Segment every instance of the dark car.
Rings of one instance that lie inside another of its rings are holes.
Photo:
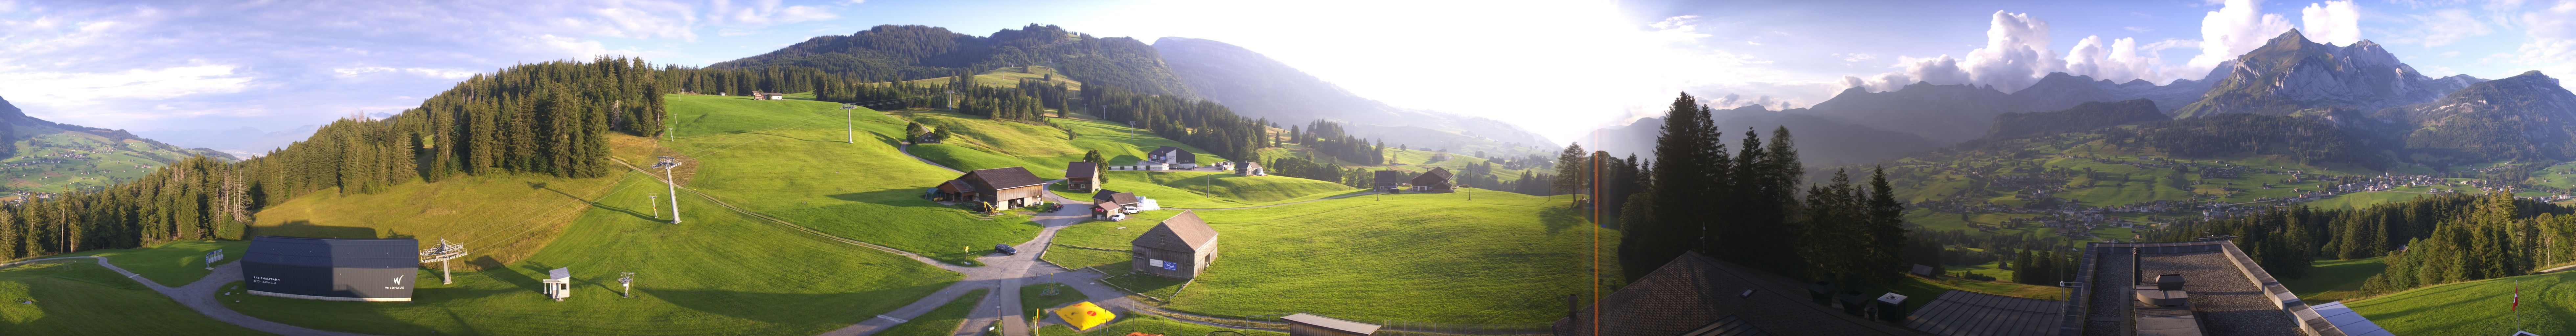
[[[996,244],[996,250],[1007,255],[1016,255],[1018,252],[1016,248],[1006,244]]]

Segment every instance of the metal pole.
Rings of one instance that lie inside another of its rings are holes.
[[[452,284],[452,274],[450,270],[448,260],[441,260],[442,284]]]
[[[675,195],[675,200],[671,207],[674,212],[671,223],[676,224],[681,223],[679,208],[677,204],[676,183],[675,177],[671,174],[671,167],[664,167],[666,174],[666,189]]]

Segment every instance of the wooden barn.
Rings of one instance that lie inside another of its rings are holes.
[[[1374,177],[1371,191],[1390,192],[1398,191],[1406,181],[1403,176],[1403,172],[1391,170],[1379,170],[1374,172]]]
[[[1428,192],[1455,192],[1454,175],[1443,167],[1435,167],[1430,170],[1410,180],[1413,191]]]
[[[1135,271],[1173,278],[1190,279],[1202,273],[1217,254],[1218,233],[1191,211],[1185,211],[1160,223],[1132,241],[1132,267]]]
[[[1174,146],[1162,146],[1147,153],[1146,161],[1151,162],[1159,162],[1179,164],[1193,164],[1197,162],[1194,153],[1188,151]]]
[[[1103,217],[1110,213],[1122,211],[1124,207],[1137,206],[1142,202],[1135,194],[1104,189],[1095,194],[1092,200],[1094,208],[1092,211],[1095,218]]]
[[[939,192],[945,195],[947,200],[963,202],[980,202],[989,203],[1001,208],[1017,208],[1040,203],[1043,199],[1045,179],[1038,178],[1022,167],[997,168],[974,170],[938,186]]]
[[[1098,187],[1095,181],[1102,172],[1099,164],[1091,162],[1070,162],[1065,171],[1067,187],[1076,192],[1094,192]]]

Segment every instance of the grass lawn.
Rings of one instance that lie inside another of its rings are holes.
[[[1337,194],[1358,189],[1336,183],[1300,178],[1277,176],[1242,176],[1230,173],[1206,171],[1110,171],[1107,175],[1109,180],[1101,189],[1132,193],[1156,200],[1160,206],[1168,208],[1217,208],[1250,206],[1305,199],[1311,196]],[[1069,199],[1088,200],[1096,193],[1074,192],[1059,186],[1050,186],[1058,194]]]
[[[2576,322],[2567,318],[2576,315],[2576,272],[2560,272],[2430,286],[2350,302],[2346,305],[2396,335],[2509,335],[2518,323],[2522,330],[2543,335],[2567,335],[2576,332]],[[2518,286],[2522,296],[2519,312],[2507,309]]]
[[[2341,260],[2316,260],[2304,279],[2282,279],[2282,284],[2299,295],[2302,300],[2315,304],[2345,300],[2355,294],[2365,279],[2383,272],[2388,267],[2381,257]]]
[[[1619,233],[1593,229],[1576,213],[1563,208],[1565,200],[1480,190],[1470,202],[1464,193],[1413,193],[1338,199],[1266,208],[1199,212],[1220,234],[1217,260],[1166,308],[1205,314],[1241,316],[1301,311],[1362,321],[1391,320],[1483,324],[1542,323],[1560,317],[1561,313],[1525,308],[1533,302],[1555,302],[1565,294],[1591,291],[1586,286],[1617,285],[1596,282],[1587,270],[1597,261],[1601,274],[1617,274],[1613,250]],[[1124,222],[1082,224],[1059,231],[1057,241],[1069,244],[1125,246],[1130,239],[1178,211],[1152,211]],[[1074,252],[1072,256],[1050,256],[1072,268],[1095,262],[1109,263],[1101,269],[1115,275],[1127,267],[1124,256],[1080,256],[1090,252]],[[1153,293],[1159,288],[1129,288]]]
[[[1039,336],[1124,336],[1135,333],[1175,336],[1209,335],[1213,331],[1232,331],[1253,336],[1263,336],[1286,335],[1280,332],[1251,329],[1233,329],[1208,326],[1172,320],[1157,316],[1145,315],[1128,312],[1119,312],[1121,315],[1118,321],[1098,326],[1089,332],[1077,331],[1061,324],[1045,326],[1036,331]]]
[[[1020,288],[1020,299],[1022,306],[1028,311],[1025,316],[1032,316],[1041,317],[1043,321],[1048,318],[1054,318],[1053,310],[1060,307],[1088,300],[1088,296],[1070,286],[1059,283],[1042,283],[1024,286]],[[1055,295],[1044,295],[1047,289],[1055,289]],[[1060,318],[1055,318],[1060,322]]]
[[[980,301],[990,291],[986,289],[975,289],[923,315],[876,333],[875,335],[902,336],[940,336],[953,335]]]
[[[94,260],[82,259],[65,262],[40,263],[0,269],[0,335],[265,335],[259,332],[217,321],[200,314],[120,274],[97,265]]]
[[[247,241],[224,240],[191,240],[165,243],[151,247],[124,249],[92,250],[60,255],[39,257],[46,258],[73,256],[99,256],[109,258],[112,264],[152,280],[164,286],[179,287],[200,279],[212,272],[203,261],[205,253],[217,249],[223,249],[226,256],[215,265],[227,264],[237,261],[243,256],[247,246]]]
[[[1134,218],[1116,222],[1101,220],[1089,221],[1059,229],[1052,244],[1098,248],[1128,250],[1133,239],[1152,227],[1161,219],[1170,216],[1166,211],[1155,211],[1139,215],[1160,215],[1150,218]],[[1125,266],[1130,262],[1131,257],[1129,252],[1099,250],[1058,246],[1047,250],[1043,256],[1046,260],[1070,269],[1089,266],[1105,268],[1112,265]]]
[[[827,119],[800,118],[819,115],[840,116],[839,104],[806,100],[760,101],[724,96],[672,95],[669,106],[682,138],[669,144],[673,149],[694,159],[698,167],[688,186],[718,197],[728,203],[831,234],[953,261],[966,260],[998,243],[1016,243],[1033,239],[1040,226],[1013,212],[988,218],[918,197],[926,189],[959,175],[901,154],[892,135],[901,136],[904,121],[865,109],[856,113],[861,140],[855,144],[843,142],[845,134]]]
[[[336,188],[318,191],[260,210],[247,231],[250,236],[269,235],[326,238],[416,238],[425,249],[442,238],[465,245],[477,256],[491,257],[503,264],[522,261],[559,237],[588,204],[618,182],[616,178],[567,178],[525,173],[499,173],[480,176],[458,176],[435,183],[413,182],[397,185],[379,193],[342,195]],[[450,266],[479,270],[479,265],[454,264]],[[624,151],[651,152],[648,148],[618,148]]]
[[[386,335],[569,334],[699,335],[706,334],[808,335],[836,329],[894,309],[955,282],[961,276],[885,252],[853,246],[741,215],[697,199],[682,202],[682,210],[692,215],[682,225],[647,217],[644,194],[662,191],[657,180],[631,172],[615,179],[619,184],[576,219],[558,239],[524,261],[479,271],[457,271],[454,285],[430,282],[436,271],[421,270],[414,302],[338,302],[247,296],[226,304],[236,310],[262,319],[318,329]],[[574,271],[574,295],[563,303],[540,298],[537,281],[549,270],[561,267]],[[634,298],[619,298],[618,272],[635,272]],[[493,263],[489,256],[478,256],[472,262]]]

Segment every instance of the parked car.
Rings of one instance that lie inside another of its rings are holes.
[[[997,244],[995,249],[1006,255],[1016,255],[1018,251],[1013,247],[1007,244]]]
[[[1046,206],[1045,211],[1052,212],[1059,211],[1064,208],[1064,205],[1060,203],[1051,203]]]
[[[1130,214],[1140,212],[1139,207],[1130,205],[1132,206],[1122,206],[1121,212]]]
[[[1125,213],[1111,213],[1107,218],[1111,221],[1122,221],[1128,217]]]

